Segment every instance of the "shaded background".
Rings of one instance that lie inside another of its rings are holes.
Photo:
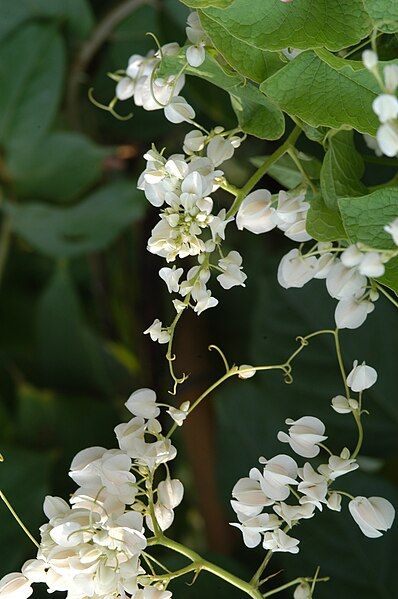
[[[5,460],[0,466],[0,485],[33,532],[44,520],[41,507],[45,493],[67,496],[74,488],[66,473],[74,453],[90,445],[116,446],[112,427],[128,416],[122,405],[132,391],[141,386],[153,387],[164,400],[171,400],[163,349],[141,334],[156,316],[167,322],[171,319],[170,299],[157,273],[163,262],[145,251],[146,241],[158,215],[135,187],[135,180],[144,166],[142,155],[152,142],[172,153],[179,150],[187,127],[168,124],[161,111],[148,113],[134,107],[134,118],[122,123],[90,104],[87,93],[91,86],[100,101],[112,99],[114,86],[105,73],[124,67],[131,53],[144,53],[154,45],[145,32],[154,32],[162,42],[183,41],[187,11],[177,0],[115,3],[103,0],[2,0],[0,7],[0,178],[3,215],[0,248],[1,287],[0,300],[0,420],[1,450]],[[278,374],[260,374],[250,381],[231,381],[185,425],[176,440],[179,452],[173,471],[186,485],[186,495],[170,534],[246,577],[252,574],[262,559],[262,551],[246,550],[238,534],[226,524],[235,517],[229,506],[231,488],[263,454],[268,457],[282,450],[275,437],[285,418],[311,414],[326,420],[332,450],[354,445],[356,433],[352,418],[336,415],[330,408],[330,398],[342,391],[331,340],[318,338],[302,354],[296,364],[294,385],[286,386]],[[181,388],[176,402],[194,398],[221,374],[218,357],[207,352],[208,343],[218,343],[236,363],[273,363],[284,359],[295,349],[294,337],[332,326],[334,303],[326,294],[323,281],[314,281],[301,290],[283,291],[276,283],[276,265],[292,244],[278,233],[258,237],[246,232],[235,235],[230,224],[228,244],[242,253],[248,278],[246,289],[213,289],[221,304],[198,319],[194,314],[184,315],[176,340],[177,368],[193,374]],[[317,598],[389,598],[395,595],[397,527],[382,539],[366,540],[348,515],[327,512],[297,528],[301,551],[298,556],[275,555],[268,572],[279,573],[269,584],[280,584],[298,575],[312,575],[318,565],[333,582],[317,586]],[[343,487],[357,494],[382,495],[397,504],[397,370],[398,316],[382,298],[362,329],[342,335],[347,367],[356,358],[370,362],[381,375],[365,402],[372,416],[366,419],[362,471],[343,481]],[[183,93],[193,103],[202,124],[234,126],[235,120],[226,93],[192,78]],[[1,504],[0,575],[16,569],[34,553],[24,535]],[[233,184],[241,185],[253,170],[250,157],[270,153],[275,144],[250,139],[225,168]],[[194,587],[175,585],[175,598],[238,598],[242,595],[209,576],[203,575]],[[368,166],[368,184],[389,178],[379,167]],[[319,154],[319,147],[302,139],[299,146],[311,155]],[[276,192],[278,172],[261,183]],[[228,200],[222,191],[216,199],[220,209]],[[122,104],[119,111],[125,115],[132,106]],[[33,596],[48,596],[38,589]]]

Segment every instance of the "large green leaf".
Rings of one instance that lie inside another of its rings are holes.
[[[145,203],[142,193],[137,190],[134,181],[124,181],[114,182],[103,187],[75,206],[63,208],[50,206],[42,203],[34,203],[22,204],[6,203],[3,208],[11,218],[11,226],[14,231],[37,250],[51,257],[66,257],[75,256],[102,249],[108,245],[130,224],[141,217],[144,211]]]
[[[102,164],[105,157],[111,155],[112,149],[99,146],[83,135],[73,132],[55,132],[50,134],[36,146],[28,145],[20,150],[9,155],[6,168],[13,185],[13,190],[18,197],[31,197],[55,201],[65,201],[74,199],[89,189],[102,176]]]
[[[5,39],[0,45],[0,52],[2,59],[0,74],[0,145],[10,150],[19,151],[28,143],[32,144],[46,133],[56,114],[62,89],[65,57],[62,39],[56,29],[50,25],[29,24]]]
[[[337,208],[335,209],[329,208],[326,204],[322,196],[316,196],[311,199],[310,208],[307,215],[306,228],[309,234],[318,241],[327,242],[346,239],[347,235],[342,222],[341,216]]]
[[[203,64],[199,67],[187,67],[186,73],[199,77],[225,90],[230,94],[232,104],[242,130],[248,133],[264,139],[278,139],[284,133],[284,118],[280,109],[260,92],[257,87],[250,83],[245,82],[244,78],[237,74],[227,73],[214,58],[207,56]],[[179,72],[186,61],[184,51],[177,56],[165,56],[159,71],[159,76]]]
[[[91,30],[94,24],[94,18],[92,10],[87,0],[34,0],[19,0],[16,2],[13,0],[3,0],[0,4],[0,41],[16,28],[19,27],[27,21],[35,19],[52,18],[56,19],[60,22],[66,21],[68,29],[74,36],[82,38],[86,37]]]
[[[41,378],[44,386],[59,388],[76,393],[99,391],[109,395],[115,393],[116,382],[124,382],[126,373],[123,367],[118,364],[106,350],[100,338],[92,332],[87,324],[74,283],[66,264],[59,264],[38,302],[36,318],[37,347],[36,354],[38,359]]]
[[[388,33],[393,33],[398,31],[398,3],[394,0],[364,0],[365,8],[377,28],[382,31]]]
[[[363,39],[371,30],[371,21],[364,9],[362,0],[316,0],[295,0],[290,5],[277,0],[236,0],[227,9],[221,10],[214,8],[205,9],[205,13],[224,27],[235,37],[263,50],[278,50],[288,47],[303,49],[325,47],[332,51],[336,51],[356,43]]]
[[[339,205],[345,228],[349,238],[353,242],[361,242],[374,248],[387,249],[392,249],[396,248],[391,236],[383,228],[398,216],[398,187],[381,188],[366,196],[342,198],[338,200]],[[388,286],[398,294],[398,257],[386,264],[385,274],[378,281]]]
[[[338,202],[345,228],[348,234],[349,239],[353,242],[361,242],[375,248],[386,249],[392,249],[396,247],[391,236],[384,230],[384,226],[393,221],[398,215],[398,187],[392,187],[390,188],[381,188],[368,195],[360,197],[350,197],[340,198]]]
[[[354,142],[353,131],[348,131],[342,130],[329,138],[329,147],[325,155],[321,171],[321,187],[324,199],[327,206],[332,209],[337,209],[337,198],[345,196],[358,196],[366,193],[366,187],[361,181],[364,171],[364,164],[360,155],[356,150]]]
[[[321,125],[338,129],[342,127],[351,127],[363,133],[375,134],[379,124],[376,116],[372,110],[372,103],[379,92],[378,85],[373,76],[361,63],[340,58],[324,50],[316,52],[308,51],[302,53],[261,85],[262,91],[279,104],[282,109],[292,115],[298,117],[308,124],[317,127]]]
[[[202,25],[207,33],[210,37],[214,46],[222,55],[227,62],[242,75],[258,83],[262,82],[283,66],[285,65],[278,53],[261,50],[233,36],[221,24],[208,17],[205,13],[201,13],[200,17]]]

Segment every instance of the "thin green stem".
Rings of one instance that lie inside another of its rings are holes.
[[[10,503],[2,491],[0,491],[0,497],[16,521],[24,532],[37,548],[41,547],[40,546],[39,544],[27,528],[19,517]]]
[[[259,585],[260,579],[263,573],[272,557],[273,553],[270,549],[266,554],[266,555],[264,559],[250,581],[253,586],[258,587]]]
[[[342,377],[346,395],[347,399],[351,398],[350,397],[350,393],[349,388],[347,382],[347,376],[344,365],[341,349],[339,337],[339,330],[337,327],[334,332],[335,345],[336,353],[340,370]]]
[[[301,133],[301,127],[296,126],[285,141],[274,153],[267,157],[263,164],[259,167],[240,190],[228,212],[226,218],[229,218],[235,215],[238,211],[240,206],[245,198],[266,173],[270,167],[294,145]]]
[[[225,570],[219,566],[204,559],[197,553],[181,544],[162,535],[153,539],[152,544],[162,546],[170,549],[188,558],[196,567],[206,571],[220,578],[235,587],[241,590],[253,599],[262,599],[262,594],[248,582],[245,581]]]
[[[376,282],[376,286],[379,291],[396,307],[398,308],[398,301],[391,295],[385,290],[383,286],[377,283]]]

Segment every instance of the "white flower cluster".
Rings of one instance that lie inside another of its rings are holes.
[[[398,86],[398,66],[393,64],[385,65],[382,76],[379,71],[378,58],[377,54],[371,50],[365,50],[363,53],[363,61],[366,68],[373,73],[381,88],[382,92],[373,102],[373,110],[379,119],[380,125],[376,137],[378,147],[382,153],[390,157],[395,157],[398,153],[398,100],[396,93]]]
[[[287,443],[296,454],[308,459],[317,458],[322,448],[329,452],[328,462],[320,464],[316,469],[307,461],[301,468],[293,458],[285,454],[280,454],[270,459],[260,458],[259,462],[263,467],[262,472],[257,468],[251,469],[248,477],[242,478],[237,482],[232,491],[233,498],[231,504],[240,522],[231,524],[242,532],[245,545],[250,548],[255,547],[262,543],[264,548],[273,552],[299,553],[299,540],[287,534],[301,520],[311,518],[325,506],[334,511],[341,511],[342,493],[331,488],[336,479],[357,469],[359,465],[346,447],[337,455],[332,455],[323,444],[327,440],[324,424],[317,417],[305,416],[295,420],[287,419],[288,432],[280,431],[277,439],[283,443]],[[380,536],[391,527],[395,516],[394,508],[388,500],[378,497],[367,498],[360,496],[351,499],[348,506],[351,514],[365,535],[372,538]],[[360,393],[374,384],[377,377],[376,371],[364,363],[360,366],[356,361],[346,381],[351,390]],[[332,400],[332,407],[339,413],[355,412],[360,418],[360,401],[338,396]],[[290,496],[294,496],[294,503],[286,503]]]
[[[285,288],[300,288],[313,279],[325,279],[327,291],[331,297],[338,300],[335,312],[335,320],[338,328],[344,328],[355,329],[362,325],[366,319],[368,314],[374,310],[374,302],[378,299],[379,295],[369,279],[380,277],[385,273],[385,264],[391,257],[391,252],[368,249],[360,244],[354,244],[344,247],[330,243],[318,243],[307,253],[300,249],[296,248],[292,250],[282,258],[278,271],[278,282]]]
[[[25,599],[33,593],[31,583],[44,582],[49,592],[66,591],[68,599],[168,599],[172,596],[160,583],[154,586],[144,582],[146,573],[139,559],[147,545],[144,522],[151,532],[157,527],[163,531],[170,526],[174,517],[174,508],[181,502],[184,490],[181,481],[170,478],[166,467],[167,476],[153,490],[153,478],[156,468],[176,457],[176,450],[169,439],[162,435],[159,420],[160,408],[154,392],[149,389],[140,389],[131,395],[126,405],[133,416],[129,422],[120,424],[115,428],[119,449],[106,449],[102,447],[92,447],[79,452],[71,463],[70,476],[79,486],[68,503],[61,498],[47,496],[44,502],[44,512],[49,521],[40,528],[41,540],[36,559],[29,560],[23,565],[21,573],[9,573],[0,582],[0,596],[4,599]]]
[[[178,314],[190,304],[198,314],[218,303],[207,286],[212,268],[219,273],[217,277],[219,283],[225,289],[244,284],[246,276],[242,269],[242,258],[238,252],[230,251],[225,257],[221,250],[221,243],[225,238],[225,227],[234,219],[228,217],[224,208],[215,213],[211,194],[218,189],[223,180],[223,171],[218,168],[223,162],[232,157],[235,149],[241,142],[241,138],[232,133],[224,132],[223,127],[217,127],[207,135],[198,129],[191,130],[184,138],[184,154],[176,154],[167,158],[154,147],[145,154],[147,165],[138,182],[138,188],[144,191],[146,197],[152,205],[161,208],[159,221],[152,231],[148,244],[149,251],[162,257],[169,263],[174,262],[178,258],[197,257],[198,264],[189,269],[184,278],[184,269],[174,266],[160,268],[159,275],[165,282],[170,293],[178,293],[182,299],[176,299],[172,302]],[[161,343],[167,343],[170,337],[168,332],[157,318],[146,332],[152,339]],[[217,255],[214,265],[210,259],[216,251]]]
[[[164,109],[165,117],[173,123],[190,122],[196,117],[193,109],[180,94],[185,82],[185,77],[182,71],[176,75],[165,77],[158,77],[157,72],[164,57],[177,55],[180,51],[179,43],[169,43],[159,48],[156,52],[151,50],[145,57],[134,53],[129,59],[125,70],[111,74],[112,78],[117,81],[115,96],[117,100],[124,101],[132,98],[136,106],[140,106],[149,111]],[[205,47],[211,45],[211,41],[201,26],[199,16],[195,11],[188,16],[186,32],[189,43],[186,50],[186,59],[188,64],[193,67],[199,67],[205,60]]]

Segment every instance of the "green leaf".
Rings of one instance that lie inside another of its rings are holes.
[[[34,197],[47,200],[58,201],[66,201],[74,199],[89,189],[89,188],[101,178],[103,160],[112,153],[112,149],[99,146],[81,134],[73,132],[55,132],[50,134],[36,146],[29,146],[9,155],[6,167],[8,175],[12,182],[14,192],[19,197]]]
[[[283,114],[273,101],[266,98],[253,84],[245,82],[244,78],[236,74],[228,74],[213,57],[207,56],[203,64],[199,67],[187,67],[186,74],[199,77],[227,91],[230,95],[233,108],[237,116],[240,127],[247,133],[263,139],[279,139],[283,133],[285,124]],[[186,62],[184,48],[178,56],[166,56],[162,62],[159,72],[159,76],[177,73]]]
[[[267,173],[279,183],[288,189],[292,189],[303,183],[303,176],[302,174],[293,160],[288,154],[285,154],[275,163],[268,169]],[[321,164],[319,160],[313,157],[308,156],[300,151],[298,157],[305,171],[309,178],[317,180],[320,176]],[[267,156],[259,156],[251,159],[251,162],[257,167],[262,165]]]
[[[398,5],[396,1],[392,0],[364,0],[365,8],[377,28],[386,33],[394,33],[398,31]]]
[[[90,392],[100,392],[110,395],[115,394],[116,382],[125,382],[126,371],[105,349],[102,342],[87,325],[75,286],[66,264],[60,264],[55,270],[37,304],[36,325],[37,347],[36,353],[43,386],[59,388],[75,393]],[[132,377],[128,372],[128,380]]]
[[[39,538],[38,529],[45,519],[42,510],[42,506],[45,495],[49,492],[49,478],[52,459],[49,453],[40,452],[18,448],[2,447],[2,453],[4,457],[4,462],[0,464],[1,488],[21,519],[32,533],[34,537]],[[19,526],[3,503],[0,501],[0,514],[2,542],[8,550],[2,552],[0,576],[10,572],[20,570],[22,563],[29,557],[33,557],[37,550]]]
[[[284,66],[284,62],[277,53],[261,50],[233,36],[223,27],[221,23],[215,22],[204,13],[200,13],[201,24],[211,39],[214,46],[222,55],[227,62],[243,76],[260,83]]]
[[[65,396],[50,390],[39,389],[28,384],[24,383],[17,388],[17,417],[14,423],[17,436],[20,442],[26,446],[44,449],[56,449],[57,457],[69,459],[69,455],[78,451],[83,443],[87,446],[105,443],[111,447],[114,442],[113,427],[121,420],[115,405],[107,400],[77,396]],[[85,414],[91,425],[87,428],[86,419],[75,417],[78,413]]]
[[[75,256],[103,249],[111,243],[127,226],[141,217],[144,211],[145,203],[141,192],[137,190],[134,181],[121,180],[107,185],[92,194],[75,206],[63,208],[50,206],[41,203],[17,204],[6,203],[3,208],[10,216],[12,229],[37,250],[49,256],[58,258]]]
[[[396,248],[392,238],[384,229],[384,226],[393,221],[398,215],[398,187],[392,187],[390,188],[381,188],[368,195],[361,197],[352,197],[340,198],[338,202],[345,229],[351,242],[361,242],[371,247],[382,249],[392,249]]]
[[[91,8],[87,0],[51,0],[51,3],[47,0],[19,0],[16,2],[13,0],[3,0],[0,4],[0,41],[12,32],[12,31],[26,22],[34,19],[53,18],[61,22],[66,21],[68,31],[78,38],[84,39],[90,33],[95,21],[94,16]]]
[[[371,31],[371,21],[364,9],[362,0],[316,0],[295,0],[290,4],[285,4],[278,0],[236,0],[227,9],[221,10],[214,8],[204,9],[207,15],[218,22],[236,38],[260,49],[267,50],[279,50],[288,47],[303,49],[325,47],[332,51],[336,51],[355,44],[362,40]]]
[[[329,147],[325,155],[321,171],[321,185],[322,193],[326,204],[330,209],[337,208],[337,201],[339,197],[348,196],[359,196],[366,193],[366,187],[361,181],[364,171],[364,164],[362,158],[355,148],[353,131],[346,131],[342,130],[329,137]]]
[[[388,287],[392,290],[398,295],[398,256],[389,261],[385,266],[385,272],[383,276],[378,279],[379,282]]]
[[[311,199],[309,210],[307,214],[306,229],[311,236],[318,241],[327,242],[346,239],[347,235],[342,222],[341,216],[337,209],[333,209],[329,208],[322,197],[323,196],[316,196]]]
[[[209,7],[217,7],[223,9],[229,6],[235,0],[181,0],[184,4],[193,9],[199,9]]]
[[[379,125],[378,120],[372,109],[372,102],[379,93],[378,85],[373,76],[361,63],[340,58],[322,50],[317,52],[309,51],[300,54],[286,66],[263,83],[259,88],[278,104],[286,112],[301,119],[308,124],[314,127],[324,126],[338,129],[342,127],[354,128],[360,132],[375,135]]]
[[[371,247],[382,249],[396,249],[392,237],[384,230],[384,226],[392,222],[398,216],[398,187],[381,188],[366,196],[350,198],[342,198],[338,200],[341,215],[350,241],[355,242],[361,242]],[[385,265],[385,274],[377,280],[390,288],[398,294],[398,258],[394,258]]]
[[[29,24],[4,40],[0,46],[0,53],[2,57],[2,67],[0,71],[0,144],[8,150],[19,151],[28,143],[33,144],[44,135],[52,123],[58,108],[62,87],[65,62],[63,42],[59,34],[53,26]]]

